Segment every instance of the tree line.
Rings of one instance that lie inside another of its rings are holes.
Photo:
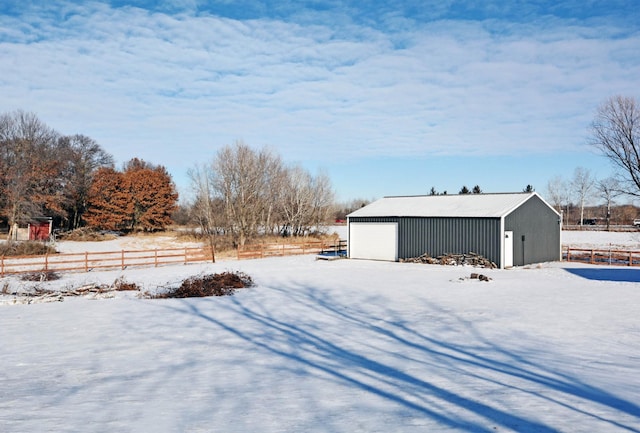
[[[596,149],[611,162],[615,170],[614,175],[601,179],[596,179],[590,170],[578,166],[569,180],[559,176],[554,177],[547,183],[547,191],[550,202],[559,211],[564,213],[566,225],[572,223],[569,219],[570,208],[577,207],[579,214],[577,224],[584,225],[586,220],[592,218],[585,218],[585,210],[592,201],[597,198],[604,204],[605,211],[604,218],[607,229],[612,222],[612,211],[616,198],[622,196],[640,197],[640,106],[635,98],[618,95],[609,98],[599,106],[589,128],[589,139],[588,144]],[[620,218],[628,220],[635,218],[633,209],[627,216],[628,207],[621,207],[626,213]]]
[[[42,122],[35,114],[19,110],[0,114],[0,225],[9,225],[9,238],[19,225],[39,217],[53,217],[57,227],[72,229],[85,226],[111,230],[161,230],[172,222],[171,215],[177,208],[178,195],[170,175],[165,168],[134,158],[119,170],[115,168],[113,158],[94,140],[82,134],[62,135]],[[210,162],[196,166],[189,172],[195,197],[183,213],[199,225],[205,234],[227,234],[238,246],[262,234],[304,235],[364,204],[353,202],[336,209],[331,182],[326,174],[313,175],[299,165],[286,165],[278,155],[266,149],[255,150],[240,141],[219,150]],[[559,177],[550,180],[547,189],[549,200],[559,210],[567,209],[574,199],[581,208],[580,223],[584,221],[584,208],[596,190],[609,209],[618,195],[640,196],[640,109],[635,98],[614,96],[600,106],[590,127],[591,137],[590,143],[616,166],[616,176],[596,181],[586,169],[578,168],[570,182]],[[464,185],[459,194],[480,194],[483,190],[477,185],[470,190]],[[430,194],[446,194],[432,188]],[[532,191],[534,187],[528,184],[524,191]]]
[[[189,173],[195,197],[191,207],[193,219],[197,221],[204,233],[210,235],[226,234],[231,237],[234,245],[243,245],[249,240],[264,234],[286,236],[305,236],[334,220],[334,194],[329,177],[323,173],[313,175],[299,165],[285,165],[280,156],[265,148],[256,151],[241,141],[220,149],[210,162],[196,166]]]
[[[100,229],[125,230],[147,230],[164,228],[170,221],[171,212],[175,209],[178,196],[170,176],[164,167],[156,166],[134,158],[120,171],[115,169],[113,158],[95,140],[80,134],[67,136],[59,133],[45,124],[33,113],[19,110],[0,114],[0,221],[9,226],[9,239],[13,239],[19,225],[28,223],[37,218],[52,217],[57,227],[72,229],[84,226]]]

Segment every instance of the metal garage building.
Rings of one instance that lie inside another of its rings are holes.
[[[550,261],[561,260],[561,216],[534,191],[530,193],[479,194],[384,197],[348,215],[348,256],[352,258],[395,261],[401,258],[416,257],[426,253],[434,257],[445,254],[456,254],[477,253],[494,262],[501,268]]]

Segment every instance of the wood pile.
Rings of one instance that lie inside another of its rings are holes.
[[[471,252],[466,254],[447,254],[436,257],[432,257],[427,253],[423,254],[420,256],[412,258],[400,259],[399,262],[410,263],[435,264],[444,265],[467,265],[476,267],[491,268],[497,268],[497,265],[493,262],[476,253]]]

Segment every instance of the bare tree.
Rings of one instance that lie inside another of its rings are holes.
[[[269,181],[277,176],[274,173],[281,168],[281,159],[267,150],[255,151],[242,142],[237,142],[232,146],[227,146],[219,151],[212,165],[213,177],[213,187],[224,203],[226,225],[228,230],[234,237],[234,241],[239,245],[244,245],[248,238],[257,235],[259,229],[264,227],[263,216],[270,214],[271,204],[268,198],[272,196],[270,191],[271,185]]]
[[[640,196],[640,107],[635,99],[618,95],[610,98],[599,107],[591,128],[592,137],[590,143],[601,151],[620,171],[621,182],[626,193],[636,196]]]
[[[19,222],[42,215],[44,207],[57,208],[55,198],[59,191],[60,175],[60,166],[55,146],[58,134],[39,120],[35,114],[19,110],[14,112],[0,115],[0,212],[7,217],[10,228],[9,239],[14,238]]]
[[[66,180],[63,193],[66,199],[68,220],[68,228],[73,229],[80,226],[82,217],[87,209],[89,192],[96,172],[100,167],[113,167],[113,157],[104,151],[96,141],[86,136],[78,134],[71,136],[67,136],[59,138],[59,145],[65,154],[65,171],[64,176]]]
[[[590,194],[594,186],[595,181],[591,175],[591,172],[583,167],[577,167],[574,172],[570,187],[576,196],[580,205],[580,226],[584,225],[584,209],[586,201],[590,198]]]
[[[287,181],[284,187],[282,204],[283,224],[284,231],[297,236],[306,235],[324,225],[330,220],[334,210],[334,194],[329,177],[325,173],[321,173],[314,177],[300,166],[296,166],[287,170]]]
[[[614,177],[609,177],[604,179],[597,182],[596,187],[599,193],[600,197],[604,199],[606,204],[607,209],[606,214],[606,229],[609,230],[610,228],[611,212],[611,206],[615,197],[622,195],[619,183]]]
[[[313,218],[312,222],[316,229],[326,224],[331,220],[331,216],[335,210],[335,194],[329,176],[324,172],[320,172],[313,178],[313,189],[312,214]]]
[[[204,235],[208,238],[212,254],[212,261],[215,262],[215,236],[219,234],[224,223],[221,217],[224,213],[224,211],[221,200],[215,197],[214,193],[213,184],[212,172],[203,165],[196,165],[193,169],[189,170],[188,174],[191,180],[195,198],[191,208],[195,219],[198,223]]]
[[[558,212],[566,214],[566,219],[565,224],[568,224],[568,214],[569,190],[567,182],[560,176],[556,176],[547,182],[547,187],[548,199]],[[567,211],[563,213],[563,205]]]
[[[287,181],[283,186],[282,200],[280,204],[282,212],[282,230],[283,234],[290,234],[296,236],[304,234],[307,228],[307,224],[311,217],[311,210],[313,198],[313,180],[310,174],[299,166],[295,166],[286,170],[286,175]]]
[[[242,142],[237,142],[233,145],[220,149],[210,165],[198,166],[189,172],[195,195],[193,205],[193,212],[205,232],[212,234],[221,227],[232,236],[234,244],[243,245],[250,239],[262,233],[279,233],[285,235],[305,235],[318,228],[330,220],[333,212],[334,195],[328,175],[322,173],[314,177],[300,166],[286,167],[278,156],[266,149],[254,150]]]

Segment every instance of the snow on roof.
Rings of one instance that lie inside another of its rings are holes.
[[[456,195],[398,196],[385,197],[349,214],[348,217],[388,217],[392,216],[399,217],[502,217],[508,214],[533,196],[539,196],[536,192],[530,193],[465,194]]]

